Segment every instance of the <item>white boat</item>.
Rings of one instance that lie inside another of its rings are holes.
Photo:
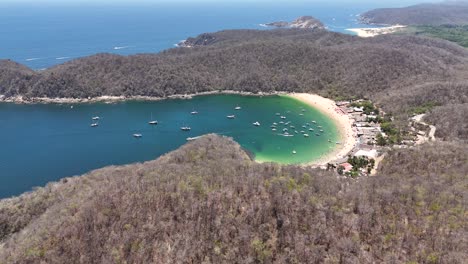
[[[157,125],[158,123],[158,121],[154,120],[152,120],[153,119],[152,112],[151,114],[151,121],[147,122],[151,125]]]
[[[314,124],[318,123],[316,121],[312,121],[313,125]]]
[[[288,128],[284,128],[283,131],[288,131]]]
[[[277,129],[276,128],[272,128],[272,131],[277,131]]]
[[[303,134],[306,132],[302,130],[299,132]]]
[[[309,131],[314,131],[314,129],[313,128],[309,128]]]
[[[279,117],[282,119],[286,119],[286,117],[284,116]]]
[[[305,137],[309,137],[309,135],[305,133],[304,136]]]
[[[279,113],[274,114],[277,116],[278,116],[282,115]]]
[[[135,133],[137,134],[133,134],[133,137],[137,138],[141,138],[142,136],[142,134],[141,134]]]
[[[237,110],[241,110],[242,108],[239,106],[237,106],[233,109]]]
[[[189,131],[192,129],[189,127],[186,126],[179,128],[183,131]]]
[[[197,111],[193,111],[192,110],[191,115],[195,115],[199,113]]]
[[[227,118],[230,119],[234,119],[235,117],[235,115],[228,115]]]
[[[99,120],[101,118],[98,116],[94,116],[96,117],[92,117],[92,120]]]
[[[298,153],[294,150],[293,149],[292,154],[296,154]]]
[[[278,125],[275,121],[273,124],[274,125],[276,125],[274,126]]]
[[[304,114],[302,113],[298,114],[301,116],[304,116]]]
[[[93,123],[89,126],[93,127],[97,127],[99,124],[97,123]]]
[[[255,126],[260,126],[260,123],[257,121],[252,124]]]
[[[336,144],[340,145],[342,143],[340,142],[336,142]]]

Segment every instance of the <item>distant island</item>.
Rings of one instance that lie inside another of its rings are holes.
[[[292,28],[311,29],[320,29],[324,30],[325,29],[325,25],[319,20],[311,16],[302,16],[291,22],[281,21],[267,23],[262,25],[270,27],[283,28]]]

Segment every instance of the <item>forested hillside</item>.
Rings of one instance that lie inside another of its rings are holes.
[[[154,161],[140,164],[100,169],[80,177],[66,179],[17,198],[0,201],[0,263],[323,263],[462,263],[467,259],[466,226],[466,191],[468,163],[466,146],[447,143],[439,143],[409,150],[394,151],[388,155],[378,176],[358,180],[339,178],[332,172],[289,166],[253,163],[237,144],[226,138],[206,136]]]
[[[372,24],[378,24],[393,25],[397,24],[404,25],[468,25],[468,1],[447,1],[442,3],[426,4],[422,4],[400,8],[382,8],[376,9],[363,13],[360,17],[362,21]]]

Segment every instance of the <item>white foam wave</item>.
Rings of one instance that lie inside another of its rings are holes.
[[[116,46],[112,49],[117,50],[126,49],[131,47],[133,46]]]
[[[32,61],[39,60],[42,58],[29,58],[24,61]]]
[[[64,57],[57,57],[56,60],[63,60],[71,58],[66,56]]]

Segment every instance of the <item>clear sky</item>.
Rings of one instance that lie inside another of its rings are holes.
[[[299,2],[316,3],[357,3],[355,4],[364,3],[375,3],[377,0],[306,0],[0,0],[0,4],[24,3],[33,4],[42,3],[63,5],[68,4],[128,4],[126,5],[145,4],[170,3],[209,3],[207,2],[216,3],[224,3],[228,2],[235,3],[257,3],[261,2],[270,3],[276,3],[280,2],[289,3]],[[378,0],[379,4],[383,6],[386,5],[392,6],[428,2],[440,2],[435,0]]]

